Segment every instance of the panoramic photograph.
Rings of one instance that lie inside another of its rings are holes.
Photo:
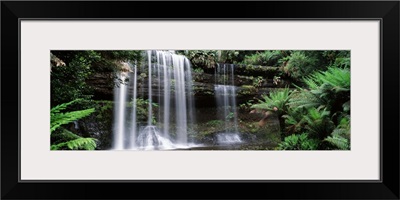
[[[50,150],[77,150],[138,151],[155,150],[172,151],[259,150],[263,151],[304,150],[350,150],[350,51],[345,50],[155,50],[50,50],[51,101],[50,118]]]

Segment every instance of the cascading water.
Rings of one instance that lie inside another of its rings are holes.
[[[127,77],[128,76],[126,72],[120,72],[122,73],[118,75],[118,79],[120,79],[122,83],[117,83],[118,87],[114,90],[114,98],[115,104],[114,115],[115,117],[114,132],[113,146],[115,150],[120,150],[124,148],[125,128],[125,122],[126,106],[125,106],[127,98],[127,87],[125,81]]]
[[[139,135],[137,139],[138,141],[138,146],[142,149],[147,150],[163,148],[165,149],[169,148],[173,148],[176,146],[169,139],[160,134],[160,132],[156,126],[147,126],[142,130],[141,130]]]
[[[217,139],[219,143],[234,143],[241,142],[238,129],[237,117],[236,100],[236,87],[234,84],[234,64],[218,64],[215,73],[215,95],[217,103],[218,108],[223,110],[220,113],[220,119],[225,122],[225,133],[221,133],[217,135]]]
[[[238,133],[221,133],[217,135],[217,140],[218,144],[232,144],[241,143],[242,141]]]
[[[130,148],[136,148],[137,126],[137,122],[136,124],[137,118],[137,77],[137,65],[135,64],[134,66],[131,65],[132,68],[133,66],[133,81],[132,84],[133,92],[132,103],[131,126],[130,133],[131,131],[130,138]]]
[[[127,109],[126,104],[129,95],[124,84],[115,89],[115,103],[114,142],[113,149],[144,149],[142,150],[174,148],[188,145],[188,129],[194,122],[193,110],[194,104],[192,92],[192,75],[190,63],[188,59],[181,55],[177,55],[172,51],[146,51],[146,62],[140,68],[135,65],[131,65],[131,74],[132,100],[132,109]],[[140,94],[141,98],[148,100],[147,107],[148,112],[147,117],[147,123],[143,126],[143,122],[139,122],[138,117],[137,98],[138,100],[138,74],[146,73],[147,81],[147,96],[145,92],[146,81],[142,77]],[[153,115],[153,103],[157,103],[158,115]],[[128,120],[131,125],[129,131],[125,129],[125,125]],[[130,116],[127,114],[127,110],[131,110]]]

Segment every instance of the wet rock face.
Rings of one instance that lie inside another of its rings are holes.
[[[114,77],[113,73],[107,72],[109,73],[98,73],[94,74],[86,81],[88,85],[90,85],[93,89],[94,95],[94,99],[97,100],[113,100],[114,79]]]
[[[234,80],[233,84],[237,87],[237,95],[238,101],[242,102],[250,99],[259,97],[263,94],[269,93],[270,90],[276,88],[281,88],[292,85],[289,80],[280,79],[276,79],[276,76],[280,73],[279,68],[275,67],[257,66],[237,66],[234,71]],[[215,70],[209,70],[205,72],[192,72],[193,82],[193,94],[198,105],[200,106],[208,104],[213,104],[215,96],[215,84],[225,77],[223,76],[215,76]],[[101,73],[93,74],[91,78],[87,80],[87,83],[92,86],[94,93],[94,99],[103,100],[113,100],[113,92],[115,80],[115,75],[111,72],[107,73]],[[148,96],[148,78],[145,72],[138,71],[138,80],[137,84],[138,90],[138,95]],[[153,79],[152,82],[153,93],[156,96],[163,93],[162,89],[163,83],[158,81],[157,79]],[[129,85],[128,92],[132,92],[133,85]],[[126,69],[126,65],[122,65],[122,69]]]

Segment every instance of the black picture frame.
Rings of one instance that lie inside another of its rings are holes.
[[[280,199],[399,199],[399,23],[399,1],[114,1],[1,1],[1,134],[1,199],[165,199]],[[141,181],[137,182],[123,181],[98,182],[94,181],[19,182],[19,147],[18,135],[21,129],[20,124],[20,85],[19,54],[20,50],[19,37],[19,19],[147,19],[199,19],[203,20],[224,19],[329,19],[343,20],[356,19],[379,19],[381,23],[381,145],[381,181],[334,182],[314,181]]]

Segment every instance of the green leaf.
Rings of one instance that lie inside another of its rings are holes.
[[[62,125],[67,124],[71,122],[75,121],[84,117],[88,116],[94,112],[96,110],[93,108],[89,109],[77,111],[75,111],[64,113],[58,113],[60,112],[55,113],[51,113],[51,127],[50,129],[51,133]]]
[[[59,150],[65,148],[72,150],[77,150],[81,149],[88,150],[95,150],[96,146],[96,142],[97,140],[93,138],[79,138],[77,139],[76,139],[61,143],[55,145],[51,145],[51,150]]]

